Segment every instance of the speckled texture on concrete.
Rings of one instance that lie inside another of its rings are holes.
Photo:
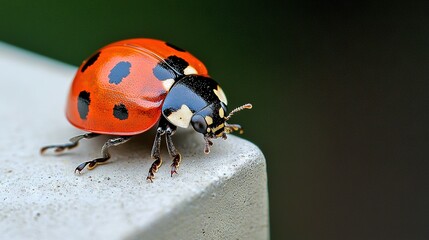
[[[42,145],[65,142],[69,138],[80,133],[67,122],[64,116],[64,107],[67,90],[76,68],[36,55],[0,43],[1,98],[0,179],[0,239],[238,239],[265,239],[269,237],[266,169],[264,156],[255,145],[238,137],[230,136],[227,141],[217,140],[209,155],[203,154],[204,142],[201,136],[190,131],[180,131],[172,138],[184,156],[178,176],[170,177],[170,159],[164,146],[163,149],[164,162],[153,184],[147,183],[145,177],[152,161],[149,156],[154,133],[150,132],[140,135],[123,145],[113,148],[111,152],[113,156],[109,163],[90,171],[85,170],[80,176],[74,174],[73,170],[79,163],[99,156],[101,146],[108,137],[104,136],[90,140],[84,140],[77,149],[58,156],[51,154],[40,156],[39,149]]]

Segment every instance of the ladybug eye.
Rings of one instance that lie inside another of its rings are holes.
[[[192,124],[192,125],[195,130],[196,131],[200,133],[206,133],[207,128],[207,124],[204,118],[200,115],[194,115],[191,120]]]

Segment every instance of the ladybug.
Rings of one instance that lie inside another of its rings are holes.
[[[240,125],[226,123],[234,113],[244,109],[250,109],[252,105],[246,104],[233,110],[227,115],[227,99],[221,87],[216,81],[209,77],[207,69],[201,61],[188,52],[167,42],[151,39],[138,38],[115,42],[103,47],[82,63],[77,72],[71,86],[66,105],[66,117],[72,125],[87,132],[70,139],[70,143],[46,146],[41,149],[42,154],[49,149],[59,152],[75,148],[80,140],[93,138],[103,134],[115,136],[107,141],[101,149],[102,157],[81,163],[74,171],[79,174],[87,165],[90,170],[107,161],[111,156],[109,152],[110,147],[122,144],[130,140],[132,136],[145,132],[158,123],[155,139],[150,156],[155,160],[149,170],[147,178],[151,183],[162,162],[160,155],[161,137],[165,134],[167,148],[173,160],[171,167],[171,176],[177,172],[182,156],[173,144],[172,136],[176,131],[177,127],[186,128],[190,125],[198,132],[202,134],[205,141],[204,153],[208,154],[213,143],[211,139],[222,137],[226,139],[226,134],[235,131],[243,132]]]

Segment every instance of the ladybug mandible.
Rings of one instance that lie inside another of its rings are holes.
[[[151,128],[158,122],[156,134],[150,157],[155,159],[149,170],[147,180],[152,181],[162,162],[160,155],[161,136],[165,135],[168,150],[173,160],[171,167],[171,176],[177,172],[181,159],[180,153],[176,150],[171,137],[178,127],[186,128],[190,125],[198,132],[203,134],[205,142],[204,152],[208,154],[213,143],[210,139],[221,137],[226,140],[226,134],[235,131],[242,132],[240,125],[226,123],[236,111],[252,108],[252,104],[246,104],[233,110],[227,116],[227,98],[218,83],[209,77],[207,70],[203,63],[188,52],[171,44],[158,40],[141,38],[125,40],[110,44],[102,48],[84,62],[79,68],[74,79],[68,96],[66,108],[66,115],[69,122],[76,127],[88,132],[70,139],[70,143],[46,146],[41,149],[41,153],[53,148],[56,153],[76,147],[81,139],[89,139],[104,134],[117,136],[108,140],[103,146],[101,150],[102,157],[82,163],[74,171],[79,174],[87,165],[90,170],[109,159],[110,155],[108,149],[126,142],[133,136],[144,132]]]

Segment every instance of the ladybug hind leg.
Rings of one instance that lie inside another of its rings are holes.
[[[181,155],[177,150],[174,145],[171,137],[176,131],[177,127],[168,122],[163,116],[158,125],[157,131],[151,153],[151,157],[156,160],[152,164],[149,170],[147,178],[152,183],[155,175],[159,168],[162,164],[162,160],[160,154],[161,141],[162,135],[166,135],[166,142],[168,151],[171,157],[173,157],[173,162],[171,166],[171,177],[175,172],[177,175],[177,170],[181,161]]]
[[[98,136],[101,134],[93,133],[86,133],[71,138],[69,141],[71,142],[69,143],[62,144],[56,145],[51,145],[43,147],[40,149],[40,153],[43,154],[49,149],[53,149],[55,153],[60,153],[64,151],[65,150],[69,150],[74,148],[78,146],[79,141],[83,139],[90,139]]]
[[[93,169],[98,165],[103,163],[110,159],[111,156],[108,150],[109,148],[113,146],[117,146],[126,142],[130,140],[132,138],[129,136],[122,136],[124,137],[113,138],[108,140],[103,146],[101,152],[102,156],[101,158],[97,158],[90,161],[84,162],[77,166],[75,170],[75,173],[80,173],[87,165],[89,170]]]

